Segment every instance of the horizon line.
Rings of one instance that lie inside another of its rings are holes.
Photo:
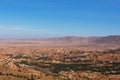
[[[120,36],[120,35],[110,35],[98,36],[76,36],[70,35],[72,36],[68,35],[70,36],[62,36],[50,37],[37,37],[31,38],[33,37],[29,38],[31,37],[27,38],[29,37],[23,38],[19,37],[21,38],[17,37],[19,38],[15,37],[17,38],[11,38],[13,37],[10,38],[5,37],[7,38],[0,38],[0,40],[3,39],[24,39],[22,40],[27,39],[48,39],[55,38],[59,38],[72,37],[79,37],[84,38],[97,37],[102,37],[115,36]]]

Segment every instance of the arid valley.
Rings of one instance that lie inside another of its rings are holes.
[[[0,80],[120,80],[120,0],[0,0]]]
[[[96,37],[78,37],[70,36],[68,37],[57,38],[41,39],[1,39],[0,42],[0,80],[120,80],[120,36],[116,36]]]

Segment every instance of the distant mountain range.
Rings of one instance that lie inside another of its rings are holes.
[[[120,45],[120,36],[119,35],[117,36],[111,36],[101,37],[93,41],[97,44],[113,44]]]
[[[120,35],[114,35],[112,36],[98,37],[81,37],[71,36],[54,38],[44,39],[2,39],[1,38],[0,43],[9,44],[31,44],[29,45],[33,44],[41,46],[82,46],[87,45],[92,46],[96,45],[95,46],[99,45],[100,47],[101,45],[108,46],[120,46]]]
[[[79,37],[71,36],[67,37],[55,38],[47,39],[44,41],[50,41],[52,43],[61,43],[74,44],[84,45],[91,44],[102,44],[106,45],[111,44],[120,45],[120,35],[114,35],[112,36],[98,37]]]

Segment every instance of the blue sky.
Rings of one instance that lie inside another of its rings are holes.
[[[120,35],[120,0],[0,0],[0,38],[37,38],[52,37],[71,36],[97,36],[116,35]]]

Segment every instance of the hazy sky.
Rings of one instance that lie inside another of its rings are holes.
[[[63,36],[97,36],[116,35],[120,35],[120,0],[0,0],[0,38],[32,38],[49,37],[53,37],[58,36],[56,37]]]

